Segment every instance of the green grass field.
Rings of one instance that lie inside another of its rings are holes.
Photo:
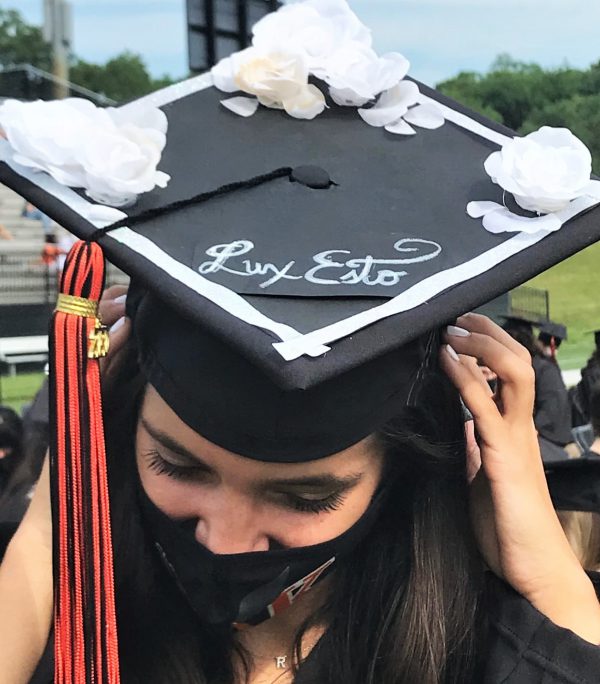
[[[568,327],[568,341],[561,346],[559,353],[560,366],[565,370],[579,368],[584,365],[594,346],[593,336],[585,332],[594,329],[600,329],[600,243],[597,243],[535,278],[527,284],[533,287],[549,290],[550,296],[550,315],[551,319],[564,324]]]
[[[30,403],[40,387],[45,377],[44,373],[23,373],[13,377],[5,376],[0,376],[0,404],[9,406],[19,413],[24,405]]]

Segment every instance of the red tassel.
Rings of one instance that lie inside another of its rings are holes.
[[[99,366],[99,358],[107,352],[107,333],[97,318],[97,307],[104,285],[104,259],[100,247],[94,243],[77,242],[68,255],[62,277],[59,299],[54,316],[51,337],[51,423],[53,427],[50,449],[52,482],[54,575],[55,684],[118,684],[120,680],[113,574],[112,544]]]

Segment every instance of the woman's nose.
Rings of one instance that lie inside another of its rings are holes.
[[[235,554],[268,550],[270,545],[269,537],[262,528],[260,522],[261,518],[251,505],[231,502],[229,505],[216,507],[210,511],[205,511],[200,517],[197,524],[195,534],[196,540],[215,554]]]

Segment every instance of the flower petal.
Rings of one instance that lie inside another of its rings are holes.
[[[531,218],[520,216],[511,212],[504,207],[499,210],[490,212],[483,219],[484,228],[490,232],[496,234],[507,232],[521,232],[529,234],[534,234],[540,231],[553,232],[559,230],[562,226],[562,222],[555,214],[549,214],[544,216]]]
[[[314,85],[310,84],[294,97],[283,101],[284,110],[291,116],[300,119],[312,119],[322,113],[326,106],[324,94]]]
[[[424,128],[432,130],[439,128],[444,125],[445,120],[439,108],[432,104],[420,104],[410,109],[404,116],[404,120],[414,125]]]
[[[467,213],[472,218],[479,219],[494,211],[504,209],[503,205],[492,201],[470,201],[467,206]]]
[[[360,116],[370,125],[378,127],[383,127],[396,122],[407,113],[409,107],[415,104],[418,100],[419,94],[419,90],[417,85],[411,81],[403,81],[389,90],[382,93],[377,103],[372,107],[367,109],[363,108],[358,110]]]
[[[238,115],[244,117],[249,117],[255,114],[259,105],[258,99],[239,96],[219,101],[221,105]]]
[[[385,126],[385,130],[390,133],[402,135],[415,135],[416,131],[407,123],[403,119],[399,119],[398,121],[392,124]]]
[[[228,57],[221,60],[212,68],[211,73],[214,86],[223,92],[234,92],[239,89],[235,81],[233,61],[231,57]]]

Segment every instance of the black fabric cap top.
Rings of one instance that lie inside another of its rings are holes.
[[[600,456],[584,456],[579,458],[567,459],[546,464],[546,476],[550,492],[556,510],[564,510],[600,513]]]
[[[130,275],[145,292],[134,326],[148,377],[183,419],[210,439],[252,457],[283,460],[321,456],[361,438],[402,405],[423,362],[428,333],[517,286],[600,238],[600,190],[589,179],[556,209],[556,197],[537,198],[549,210],[537,210],[529,198],[499,184],[507,169],[497,166],[502,149],[513,144],[515,133],[404,75],[358,105],[346,107],[316,72],[309,72],[306,88],[319,90],[326,102],[314,118],[294,118],[295,104],[248,97],[253,92],[232,93],[216,89],[217,72],[196,77],[119,108],[117,120],[164,121],[166,141],[157,167],[163,177],[128,203],[108,212],[82,190],[67,187],[56,179],[70,175],[72,167],[55,177],[22,165],[8,141],[1,141],[0,179],[83,240],[97,240],[108,259]],[[572,142],[569,132],[547,129],[541,140],[576,146],[582,165],[587,153]],[[395,121],[379,122],[389,102],[404,94],[410,99]],[[218,368],[234,369],[240,376],[226,384]],[[28,144],[35,148],[35,125],[28,124]],[[397,55],[384,69],[397,69],[404,59]],[[543,184],[532,178],[528,186],[543,195]],[[292,446],[299,435],[305,435],[303,447]],[[204,378],[210,378],[211,394],[206,393]],[[223,435],[239,431],[231,441]]]
[[[564,341],[568,339],[567,327],[562,324],[557,323],[549,321],[540,326],[540,335],[545,335],[549,337],[553,337],[560,341]]]

